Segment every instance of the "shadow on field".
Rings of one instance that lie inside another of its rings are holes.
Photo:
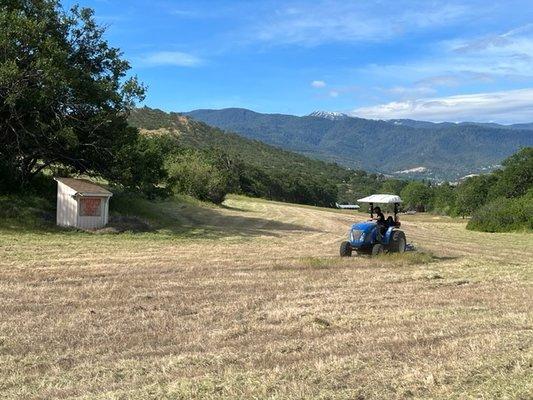
[[[168,214],[169,219],[161,228],[172,231],[173,233],[184,234],[187,236],[203,236],[209,238],[234,236],[251,237],[264,236],[279,237],[284,236],[288,231],[301,232],[318,232],[318,230],[308,226],[257,217],[229,214],[227,214],[216,208],[206,208],[187,205],[177,212],[173,212]],[[237,211],[235,208],[225,207],[221,209],[232,211]]]

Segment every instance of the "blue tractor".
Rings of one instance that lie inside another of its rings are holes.
[[[399,205],[402,201],[400,197],[395,195],[381,194],[376,194],[358,200],[359,203],[368,203],[371,219],[368,221],[357,223],[352,226],[348,234],[348,241],[341,242],[340,251],[340,257],[350,257],[354,251],[358,254],[370,254],[373,256],[387,252],[396,252],[403,253],[406,248],[406,237],[404,232],[400,229],[400,223],[398,217]],[[383,223],[379,223],[374,220],[374,204],[394,204],[394,217],[390,217]]]

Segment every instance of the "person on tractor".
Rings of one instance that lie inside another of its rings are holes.
[[[375,207],[373,210],[376,215],[375,219],[379,228],[379,241],[385,233],[388,227],[387,222],[383,213],[382,212],[380,207]]]
[[[373,210],[376,215],[376,217],[374,218],[379,225],[383,225],[383,227],[386,223],[385,217],[380,208],[381,207],[374,207],[374,209]]]

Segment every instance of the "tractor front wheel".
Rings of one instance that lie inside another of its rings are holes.
[[[340,250],[340,256],[343,257],[351,257],[352,253],[352,249],[351,244],[347,241],[345,241],[341,243]]]

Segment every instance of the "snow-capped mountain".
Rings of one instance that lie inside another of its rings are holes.
[[[338,112],[320,111],[315,111],[311,113],[308,116],[328,119],[334,121],[341,120],[349,118],[352,118],[348,115],[343,113]]]

